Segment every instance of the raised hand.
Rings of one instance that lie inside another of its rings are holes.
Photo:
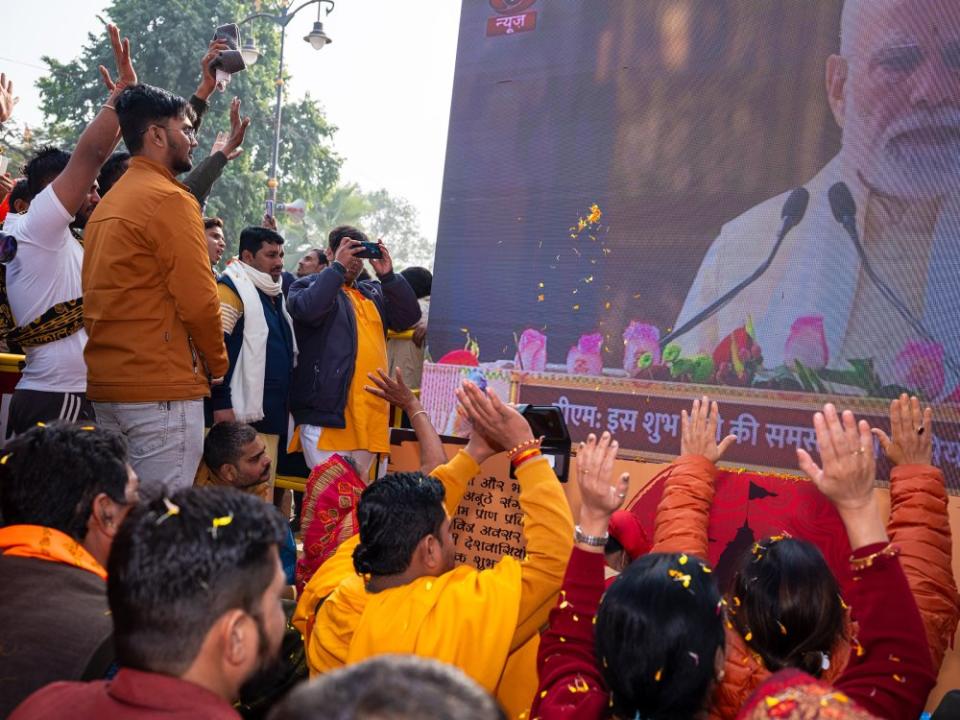
[[[534,438],[528,422],[516,409],[503,403],[495,393],[489,389],[484,393],[471,381],[464,381],[462,387],[457,389],[456,394],[463,412],[475,430],[484,436],[493,448],[500,450],[508,450]]]
[[[275,216],[267,213],[265,213],[262,218],[261,227],[272,230],[277,233],[277,224]]]
[[[221,51],[229,50],[229,46],[225,41],[216,39],[211,41],[205,53],[200,62],[201,72],[201,79],[195,94],[203,100],[207,100],[212,93],[216,86],[216,75],[215,71],[211,69],[210,65],[219,55]]]
[[[876,427],[871,432],[877,437],[887,457],[893,465],[930,465],[932,461],[932,442],[933,438],[932,423],[933,410],[929,407],[922,410],[918,397],[909,397],[904,393],[899,398],[892,401],[890,407],[891,437]]]
[[[9,173],[0,174],[0,201],[2,201],[13,189],[15,185],[15,181]]]
[[[629,482],[629,473],[624,473],[614,482],[613,469],[619,447],[608,432],[604,432],[598,441],[595,435],[591,433],[585,442],[580,443],[577,453],[577,480],[581,495],[580,526],[587,535],[602,535],[606,532],[610,517],[624,502]]]
[[[231,102],[230,109],[230,129],[221,148],[219,148],[224,154],[228,160],[233,160],[243,153],[243,149],[241,146],[245,138],[245,134],[250,124],[250,117],[240,117],[240,99],[235,97]],[[220,139],[220,133],[218,133],[218,142]],[[216,142],[215,148],[212,152],[216,152]]]
[[[107,29],[113,51],[117,75],[117,79],[114,81],[106,67],[102,65],[99,66],[99,71],[108,90],[112,93],[118,93],[128,86],[137,84],[138,79],[132,64],[129,39],[125,38],[121,40],[119,30],[115,24],[108,24]]]
[[[737,441],[737,436],[728,434],[718,445],[716,439],[719,416],[718,404],[714,401],[711,405],[706,395],[701,398],[694,400],[689,415],[686,410],[682,411],[681,418],[681,455],[700,455],[715,463],[719,461],[728,448]]]
[[[402,408],[409,416],[411,407],[416,403],[417,399],[412,390],[407,387],[403,379],[401,371],[397,368],[393,377],[386,373],[382,369],[378,369],[376,374],[368,372],[368,377],[375,386],[364,386],[365,391],[379,398],[387,401],[392,405]]]
[[[865,420],[857,421],[851,411],[844,411],[841,419],[834,405],[827,403],[822,412],[814,414],[814,426],[822,467],[817,465],[806,450],[797,448],[797,454],[800,467],[837,509],[844,523],[853,549],[876,542],[885,542],[887,538],[874,493],[876,471],[870,427]]]
[[[378,239],[378,243],[382,256],[380,259],[370,259],[370,263],[379,278],[389,274],[393,271],[393,264],[391,256],[387,247],[383,244],[382,239]]]
[[[19,101],[19,97],[14,96],[13,84],[12,80],[8,80],[4,73],[0,73],[0,123],[7,121],[12,115],[14,107]]]

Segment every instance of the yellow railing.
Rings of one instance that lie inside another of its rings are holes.
[[[20,354],[4,353],[0,353],[0,372],[19,373],[22,371],[25,361],[25,356]]]

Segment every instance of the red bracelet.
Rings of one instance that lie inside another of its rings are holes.
[[[542,455],[542,454],[539,448],[532,448],[521,453],[510,461],[512,466],[515,470],[528,460]]]

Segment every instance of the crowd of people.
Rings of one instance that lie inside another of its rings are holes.
[[[571,503],[524,415],[468,380],[457,391],[459,411],[471,430],[466,445],[450,458],[417,396],[431,277],[422,267],[395,272],[389,249],[354,226],[333,227],[326,247],[308,250],[292,274],[284,270],[284,238],[270,215],[240,232],[235,255],[218,273],[230,243],[222,218],[203,216],[204,202],[242,146],[249,122],[233,99],[230,131],[219,133],[212,154],[194,165],[197,134],[217,81],[210,63],[228,46],[217,40],[203,51],[200,83],[189,99],[139,81],[128,42],[110,25],[116,73],[101,68],[106,100],[71,152],[44,147],[2,185],[7,209],[0,289],[0,319],[7,346],[24,350],[24,369],[10,405],[10,438],[0,454],[0,717],[33,718],[477,718],[616,718],[627,720],[718,718],[919,718],[960,621],[944,476],[933,464],[932,411],[906,395],[891,402],[889,435],[828,404],[812,418],[820,458],[798,449],[797,465],[836,510],[849,543],[848,568],[836,574],[815,542],[786,534],[761,539],[744,553],[730,587],[720,587],[708,558],[708,527],[718,462],[737,437],[718,438],[718,405],[700,397],[682,415],[681,454],[667,469],[652,542],[639,548],[622,513],[630,478],[613,472],[620,446],[608,432],[578,444],[575,503]],[[457,563],[452,518],[483,462],[505,453],[516,477],[525,557],[505,556],[485,571]],[[278,458],[297,450],[311,470],[299,518],[311,518],[298,543],[288,507],[274,485]],[[420,443],[419,470],[386,473],[391,404],[405,411]],[[881,512],[874,437],[891,465],[889,520]],[[0,76],[0,123],[10,118],[15,101],[11,82]],[[411,336],[387,349],[390,330]]]

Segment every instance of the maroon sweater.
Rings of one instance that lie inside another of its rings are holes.
[[[936,680],[921,618],[899,562],[896,558],[880,557],[871,566],[858,572],[848,595],[848,602],[858,610],[857,617],[860,627],[859,646],[862,650],[856,653],[835,685],[861,706],[881,718],[912,718],[918,716]],[[579,720],[593,720],[609,717],[609,698],[594,653],[594,619],[604,588],[604,555],[574,548],[565,576],[559,605],[551,611],[549,628],[543,634],[538,655],[539,686],[530,715],[531,719],[575,718]],[[884,545],[871,545],[856,551],[854,557],[866,557],[881,549]]]
[[[239,720],[240,716],[227,701],[199,685],[170,676],[122,668],[113,680],[88,683],[62,682],[51,684],[27,698],[10,716],[10,720],[51,720],[68,717],[74,720],[182,720],[198,718],[209,720]]]

